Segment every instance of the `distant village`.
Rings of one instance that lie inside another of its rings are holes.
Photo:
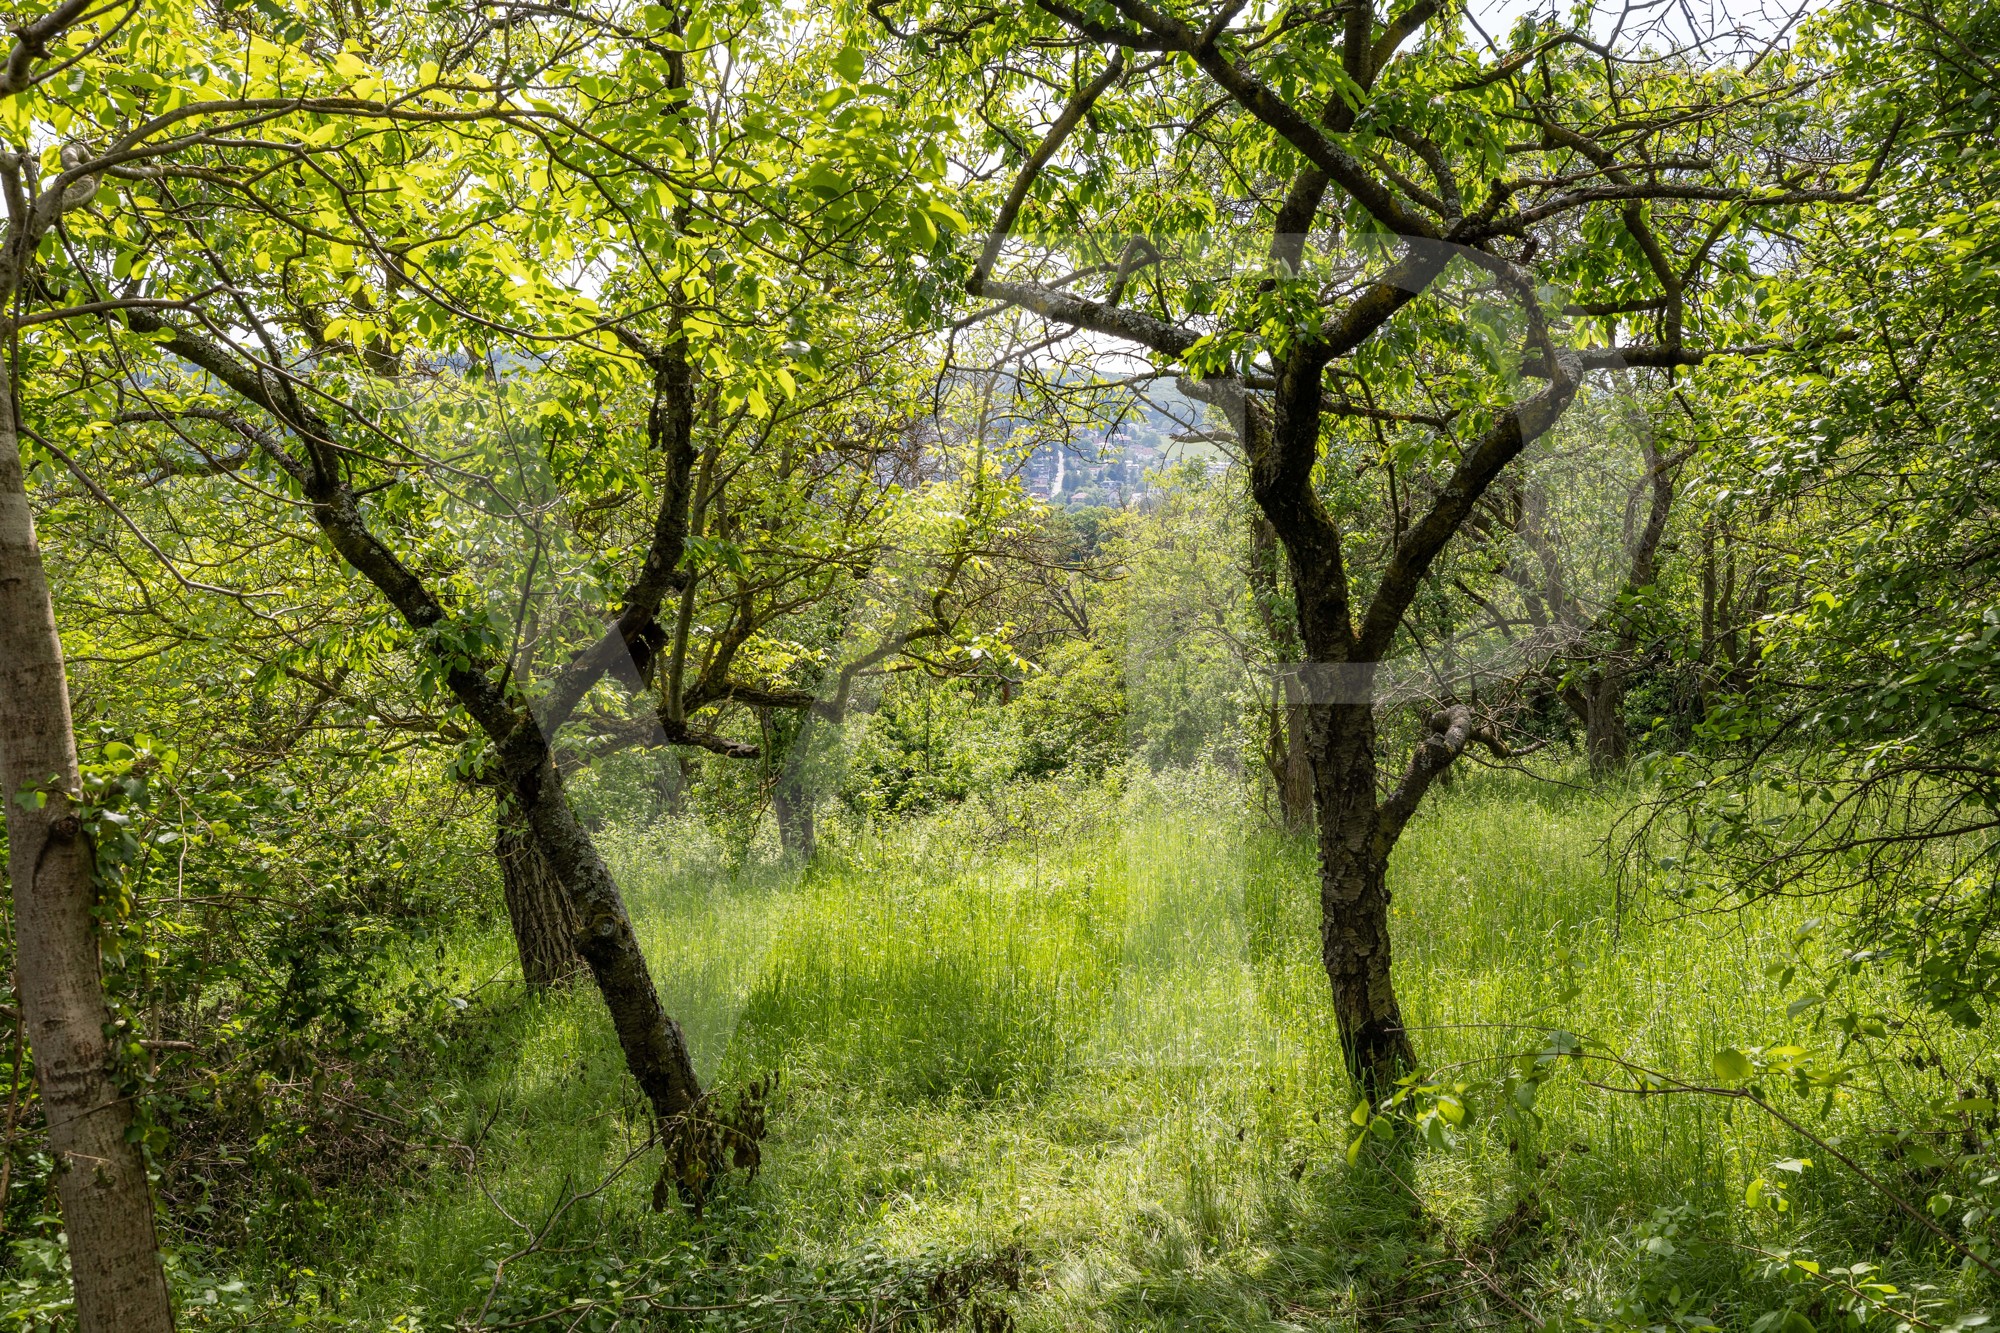
[[[1039,443],[1021,468],[1024,486],[1033,497],[1069,508],[1133,505],[1140,502],[1155,489],[1158,474],[1185,461],[1198,460],[1217,473],[1227,466],[1228,458],[1214,443],[1200,437],[1204,408],[1170,391],[1155,395],[1158,402],[1137,404],[1132,414],[1110,432]]]

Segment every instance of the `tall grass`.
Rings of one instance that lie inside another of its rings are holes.
[[[650,1178],[635,1169],[567,1215],[551,1243],[630,1259],[698,1244],[703,1254],[773,1256],[820,1275],[859,1263],[943,1264],[968,1255],[1024,1251],[1031,1279],[1010,1305],[1022,1329],[1526,1326],[1527,1319],[1657,1323],[1666,1311],[1746,1329],[1783,1294],[1745,1274],[1743,1246],[1811,1245],[1836,1259],[1866,1256],[1947,1286],[1964,1281],[1827,1163],[1805,1172],[1791,1213],[1745,1214],[1744,1183],[1803,1148],[1778,1124],[1700,1097],[1630,1097],[1555,1078],[1530,1116],[1507,1116],[1477,1089],[1501,1056],[1538,1049],[1548,1028],[1584,1033],[1638,1063],[1701,1073],[1718,1049],[1767,1042],[1810,1024],[1765,965],[1792,956],[1806,910],[1781,902],[1723,918],[1622,916],[1600,845],[1620,800],[1489,775],[1441,793],[1407,832],[1392,869],[1397,980],[1423,1060],[1473,1084],[1474,1115],[1445,1150],[1403,1142],[1349,1165],[1356,1094],[1343,1072],[1319,954],[1313,851],[1244,817],[1226,778],[1199,773],[1137,778],[1128,788],[1019,791],[928,820],[854,831],[806,870],[728,856],[684,824],[620,831],[606,841],[670,1010],[686,1025],[703,1078],[729,1085],[776,1070],[781,1090],[762,1174],[733,1184],[701,1220],[647,1208]],[[586,991],[500,1007],[492,1016],[505,1053],[437,1091],[445,1136],[470,1147],[390,1211],[354,1203],[353,1246],[327,1264],[350,1275],[321,1308],[325,1319],[378,1327],[405,1315],[442,1325],[482,1300],[497,1260],[579,1183],[596,1183],[633,1144],[641,1121],[599,1005]],[[1645,1244],[1657,1212],[1675,1208],[1722,1246]],[[506,1283],[560,1282],[525,1257]],[[1827,1122],[1838,1133],[1872,1112],[1858,1104]],[[489,937],[463,947],[490,967],[497,947]]]

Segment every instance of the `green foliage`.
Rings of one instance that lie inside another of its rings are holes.
[[[1124,671],[1114,655],[1088,642],[1073,641],[1058,646],[1021,687],[1013,719],[1021,735],[1017,773],[1028,778],[1046,777],[1067,769],[1096,774],[1123,759],[1127,749]]]
[[[1990,135],[1995,113],[1993,16],[1975,5],[1905,13],[1859,2],[1830,11],[1810,39],[1862,91],[1854,110],[1860,133],[1902,136],[1871,211],[1808,231],[1765,297],[1810,335],[1761,370],[1717,377],[1726,407],[1706,459],[1707,525],[1745,554],[1742,579],[1753,609],[1743,653],[1682,752],[1662,766],[1678,808],[1650,825],[1649,851],[1676,895],[1834,894],[1853,951],[1896,960],[1916,1005],[1965,1026],[1982,1022],[1993,1002],[1994,812],[2000,805],[1992,715],[1996,659],[1993,467],[1995,242]]]
[[[1186,766],[1211,758],[1239,764],[1258,725],[1255,712],[1269,684],[1259,680],[1258,630],[1242,572],[1247,563],[1246,478],[1236,469],[1213,474],[1199,462],[1187,462],[1156,479],[1161,483],[1157,504],[1118,516],[1109,549],[1121,563],[1124,576],[1106,598],[1125,658],[1126,698],[1132,749],[1153,766]]]
[[[960,799],[1014,771],[1017,737],[997,704],[953,683],[907,673],[891,679],[876,710],[864,722],[848,760],[844,797],[855,810],[897,813],[925,810]]]
[[[1658,756],[1640,783],[1580,797],[1473,775],[1417,821],[1393,868],[1399,987],[1428,1064],[1371,1106],[1345,1084],[1328,1009],[1311,847],[1251,826],[1244,771],[1271,736],[1272,666],[1298,657],[1292,598],[1255,538],[1245,470],[1183,463],[1139,506],[1056,515],[1030,502],[1014,472],[1032,450],[1115,425],[1141,372],[962,301],[977,236],[1058,101],[1142,7],[643,5],[530,6],[487,23],[435,4],[167,4],[98,12],[43,53],[54,74],[0,100],[11,219],[75,157],[120,148],[25,236],[5,349],[76,698],[114,1052],[157,1183],[188,1327],[711,1326],[1229,1327],[1972,1328],[1993,1298],[1995,1159],[2000,612],[1996,14],[1987,6],[1836,3],[1753,61],[1660,55],[1628,70],[1535,15],[1483,49],[1448,8],[1363,90],[1324,13],[1231,9],[1230,54],[1418,205],[1451,175],[1488,214],[1559,201],[1468,255],[1338,363],[1309,488],[1344,535],[1342,575],[1361,596],[1541,358],[1510,280],[1519,267],[1567,345],[1771,346],[1587,390],[1426,573],[1400,640],[1449,693],[1462,678],[1542,740],[1570,734],[1554,703],[1614,666],[1628,677],[1621,716]],[[1185,54],[1133,62],[1019,201],[1020,273],[1136,317],[1182,320],[1194,346],[1150,370],[1259,377],[1394,254],[1379,208],[1340,198],[1296,267],[1241,235],[1299,171],[1298,147]],[[636,668],[590,690],[556,751],[578,811],[604,842],[705,1078],[784,1077],[768,1167],[700,1218],[652,1215],[635,1161],[649,1138],[592,995],[518,996],[490,869],[492,746],[465,708],[467,676],[531,711],[619,608],[662,523],[688,530]],[[61,1321],[67,1277],[31,1052],[13,1042],[0,1159],[0,1322],[26,1330]],[[344,498],[436,608],[385,604],[310,519]],[[1632,571],[1640,438],[1690,480],[1650,578]],[[779,788],[825,816],[816,861],[780,863],[768,815]],[[178,330],[222,344],[286,410],[162,347]],[[1645,198],[1575,146],[1583,130],[1644,145]],[[1639,824],[1630,882],[1613,883],[1596,852],[1627,799]],[[669,467],[678,422],[695,464]]]
[[[454,820],[450,799],[411,806],[397,797],[398,781],[367,778],[340,791],[347,819],[301,817],[312,796],[282,770],[245,774],[195,766],[160,742],[142,738],[131,744],[105,738],[85,763],[86,815],[98,855],[105,970],[121,1077],[138,1097],[138,1132],[159,1175],[164,1205],[184,1238],[297,1261],[324,1242],[323,1189],[338,1181],[391,1178],[406,1168],[405,1136],[422,1133],[421,1073],[449,1040],[473,983],[422,965],[445,921],[482,918],[489,888],[466,870],[480,845],[437,835]],[[38,1141],[39,1107],[17,1066],[9,1119],[5,1223],[22,1245],[56,1235],[49,1162]]]

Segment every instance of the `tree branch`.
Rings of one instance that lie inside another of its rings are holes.
[[[0,97],[10,96],[31,87],[31,73],[34,63],[47,57],[49,43],[86,18],[91,7],[91,0],[65,0],[54,9],[36,20],[11,28],[16,40],[4,67],[0,67]]]
[[[1001,282],[986,279],[978,294],[1019,306],[1050,320],[1132,341],[1170,358],[1180,359],[1199,341],[1201,336],[1162,320],[1132,310],[1096,302],[1036,283]]]
[[[1098,99],[1124,71],[1124,53],[1122,49],[1114,53],[1106,68],[1096,79],[1073,94],[1032,155],[1022,168],[996,217],[983,250],[965,286],[972,295],[982,295],[995,262],[1030,189],[1048,162]]]
[[[1454,762],[1470,743],[1481,743],[1502,759],[1509,757],[1509,749],[1487,726],[1476,725],[1470,707],[1455,703],[1433,714],[1429,720],[1431,734],[1418,746],[1401,781],[1378,809],[1377,851],[1385,858],[1434,781]]]

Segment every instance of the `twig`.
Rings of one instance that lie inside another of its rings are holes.
[[[1781,1255],[1755,1246],[1720,1238],[1700,1237],[1704,1241],[1758,1255],[1770,1260],[1786,1263],[1817,1282],[1846,1291],[1861,1300],[1891,1313],[1897,1318],[1922,1328],[1935,1329],[1941,1326],[1925,1320],[1914,1313],[1891,1310],[1886,1299],[1866,1293],[1851,1283],[1822,1273],[1813,1268],[1803,1267],[1786,1255]]]
[[[2000,1279],[2000,1268],[1942,1229],[1928,1214],[1909,1202],[1844,1152],[1746,1088],[1736,1089],[1689,1083],[1674,1076],[1614,1056],[1579,1052],[1578,1058],[1599,1060],[1674,1086],[1631,1089],[1584,1078],[1585,1085],[1611,1092],[1632,1095],[1700,1094],[1749,1102],[1792,1130],[1826,1154],[1841,1162],[1890,1202],[1956,1252],[1975,1262],[1993,1276]]]

